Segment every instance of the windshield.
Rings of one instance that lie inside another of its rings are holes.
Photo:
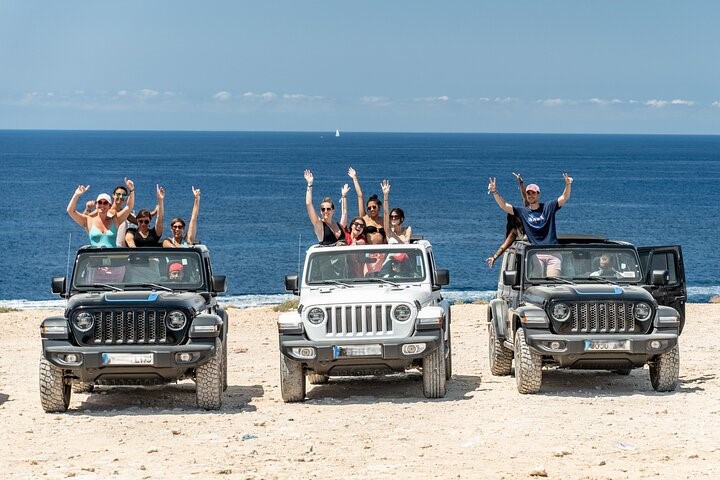
[[[417,282],[425,278],[426,272],[425,263],[421,250],[413,249],[364,249],[360,247],[355,247],[347,250],[339,250],[330,248],[314,253],[310,256],[306,270],[307,284],[319,284],[341,282],[345,284],[377,281],[374,279],[391,279],[392,283]]]
[[[533,249],[528,251],[526,261],[526,277],[529,281],[545,279],[549,277],[557,277],[567,280],[580,280],[624,282],[637,282],[641,280],[640,266],[636,251],[631,248],[575,247],[564,247],[560,249]]]
[[[141,289],[165,287],[171,289],[196,289],[203,286],[200,255],[192,251],[178,251],[178,249],[154,250],[138,249],[130,252],[107,249],[102,251],[80,253],[73,276],[73,289],[90,289],[94,288],[120,290],[137,288]]]

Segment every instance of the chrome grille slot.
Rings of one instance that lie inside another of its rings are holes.
[[[631,333],[635,331],[636,327],[636,323],[633,315],[633,304],[628,302],[580,302],[571,304],[570,333]]]
[[[391,312],[393,304],[367,304],[365,305],[328,306],[324,308],[326,315],[326,337],[355,337],[388,336],[395,334]]]
[[[136,310],[102,311],[93,313],[95,322],[93,329],[84,339],[83,343],[88,344],[164,344],[174,341],[174,337],[168,337],[168,332],[165,322],[167,312],[163,310],[152,310],[138,309]]]

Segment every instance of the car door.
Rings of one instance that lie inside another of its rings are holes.
[[[650,288],[650,292],[659,304],[675,308],[680,313],[680,332],[682,332],[685,320],[685,305],[687,298],[686,283],[681,246],[671,246],[638,247],[644,279],[644,284],[651,286],[653,270],[663,270],[668,272],[668,284]]]

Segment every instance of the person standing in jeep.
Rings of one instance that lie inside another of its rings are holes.
[[[555,217],[556,213],[570,198],[573,179],[568,174],[564,172],[565,187],[560,197],[547,203],[540,203],[540,189],[535,183],[530,184],[525,188],[528,205],[515,206],[507,203],[497,191],[495,178],[490,178],[488,190],[493,196],[499,207],[508,214],[513,214],[521,220],[526,234],[531,244],[540,245],[553,245],[558,243],[556,232]],[[561,268],[561,258],[548,254],[538,258],[545,268],[548,276],[558,276]]]

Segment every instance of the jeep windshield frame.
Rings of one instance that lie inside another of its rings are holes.
[[[198,291],[209,287],[206,283],[203,260],[199,252],[189,249],[173,249],[153,248],[119,249],[87,249],[78,252],[71,282],[71,289],[76,292],[113,290],[115,291],[150,290],[177,291]],[[170,266],[174,270],[181,270],[181,273],[170,273]]]
[[[533,245],[526,248],[523,260],[524,264],[524,282],[531,284],[576,283],[585,283],[592,282],[636,285],[644,283],[639,256],[634,246],[624,244],[562,244],[545,246]],[[552,268],[559,266],[560,274],[556,276],[548,276],[548,267]]]
[[[374,284],[381,284],[396,285],[406,283],[419,283],[425,281],[428,275],[427,260],[422,249],[385,246],[353,246],[349,247],[329,247],[315,250],[309,255],[305,267],[305,284],[313,286],[327,285],[336,282],[351,286]]]

